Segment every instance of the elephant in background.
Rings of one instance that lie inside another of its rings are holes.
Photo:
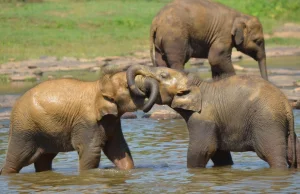
[[[261,75],[265,80],[268,80],[266,64],[265,41],[264,42],[263,28],[258,18],[248,15],[243,14],[235,10],[218,3],[208,0],[174,0],[161,9],[152,22],[150,33],[150,55],[154,66],[163,66],[178,69],[183,69],[185,64],[191,57],[198,58],[207,58],[211,66],[212,74],[213,78],[224,74],[231,75],[235,74],[231,59],[232,49],[234,47],[238,50],[258,61]],[[152,53],[155,52],[155,60]]]
[[[135,76],[147,76],[152,78],[158,80],[160,90],[155,103],[168,105],[177,111],[186,121],[189,133],[189,144],[187,158],[187,166],[192,168],[195,167],[205,167],[210,158],[216,166],[229,165],[233,164],[230,152],[238,152],[253,151],[272,168],[300,167],[300,145],[294,130],[294,118],[292,109],[286,97],[278,88],[262,78],[255,76],[237,75],[228,77],[211,82],[207,82],[192,74],[185,75],[181,72],[169,74],[171,68],[161,68],[159,72],[144,67],[132,66],[127,71],[127,78],[130,89],[137,95],[141,95],[145,92],[135,84]],[[177,93],[178,89],[170,84],[178,81],[182,84],[178,87],[186,88]]]
[[[17,100],[12,110],[10,124],[8,147],[4,166],[0,174],[18,173],[23,167],[34,163],[36,172],[44,171],[52,169],[52,161],[59,152],[67,152],[77,150],[79,157],[79,169],[83,170],[95,168],[99,166],[101,151],[120,169],[133,169],[134,163],[129,148],[122,132],[120,118],[123,113],[130,112],[140,109],[149,110],[154,104],[158,90],[157,85],[153,84],[154,79],[136,79],[137,83],[146,91],[151,93],[147,102],[144,97],[133,95],[128,88],[125,71],[129,66],[108,66],[103,69],[102,77],[98,80],[93,82],[86,82],[73,79],[61,79],[46,81],[36,86],[28,91]]]

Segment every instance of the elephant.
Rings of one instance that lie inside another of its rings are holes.
[[[150,56],[154,66],[163,66],[181,70],[183,69],[186,62],[191,58],[208,58],[212,73],[212,77],[215,78],[224,75],[230,76],[236,74],[231,61],[232,49],[234,47],[239,51],[251,57],[258,62],[261,75],[264,79],[268,80],[266,61],[265,44],[262,25],[257,17],[252,16],[241,13],[224,5],[208,0],[174,0],[161,9],[152,21],[150,32]]]
[[[153,105],[158,91],[157,84],[153,84],[154,79],[136,80],[145,91],[152,91],[146,102],[145,97],[135,96],[128,88],[126,77],[126,70],[129,66],[107,66],[103,68],[102,74],[97,81],[87,82],[74,79],[61,79],[45,81],[30,89],[17,100],[12,110],[10,121],[9,138],[5,162],[0,174],[18,173],[23,167],[34,163],[35,171],[38,172],[52,170],[52,161],[59,152],[67,152],[77,150],[79,157],[79,170],[84,170],[96,168],[100,165],[101,149],[104,153],[119,169],[126,170],[134,168],[134,163],[128,146],[122,132],[120,118],[123,113],[130,112],[140,109],[149,110]]]
[[[187,157],[187,167],[192,168],[205,168],[210,158],[216,166],[232,165],[233,161],[230,152],[238,152],[253,151],[272,168],[300,167],[300,144],[294,130],[294,118],[292,109],[285,95],[274,85],[260,77],[247,75],[240,75],[226,76],[214,81],[204,81],[194,74],[173,73],[168,73],[170,68],[162,67],[160,71],[153,71],[148,68],[136,66],[131,66],[127,71],[127,78],[129,86],[133,93],[137,95],[143,95],[144,91],[135,84],[135,76],[147,76],[157,80],[159,84],[159,92],[156,101],[157,104],[164,104],[169,106],[179,113],[186,122],[189,133],[189,143]],[[178,93],[169,91],[177,91],[176,87],[170,85],[170,83],[180,81],[181,87],[186,89]]]

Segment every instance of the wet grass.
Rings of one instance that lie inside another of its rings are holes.
[[[80,58],[92,58],[98,56],[126,55],[139,50],[148,50],[148,44],[149,29],[152,19],[156,14],[169,0],[103,0],[99,1],[87,0],[78,0],[74,1],[68,0],[45,0],[40,3],[22,3],[16,0],[0,0],[0,64],[4,62],[16,60],[21,60],[43,56],[58,56],[56,57],[70,56]],[[258,16],[263,23],[265,32],[271,32],[277,26],[286,21],[299,21],[300,15],[299,10],[300,0],[287,0],[291,3],[282,3],[282,0],[247,0],[243,1],[235,0],[217,0],[220,2],[246,13]],[[281,44],[296,45],[300,45],[299,41],[287,40],[271,39],[272,45]]]

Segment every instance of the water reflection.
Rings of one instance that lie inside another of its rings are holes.
[[[181,193],[216,192],[234,192],[238,193],[245,192],[276,192],[280,193],[285,192],[296,192],[300,187],[300,172],[297,170],[277,170],[269,169],[267,163],[258,158],[255,153],[250,152],[242,153],[233,153],[233,159],[235,163],[232,167],[212,167],[211,161],[206,169],[186,169],[186,156],[188,140],[188,135],[185,123],[181,120],[173,120],[158,121],[147,119],[122,120],[123,130],[132,152],[136,166],[136,169],[128,171],[122,171],[116,170],[109,160],[103,156],[101,160],[100,169],[96,169],[82,172],[77,172],[78,164],[78,157],[75,152],[61,153],[55,159],[53,164],[54,170],[53,172],[34,173],[33,165],[23,168],[20,174],[8,176],[0,176],[0,184],[1,192],[5,193],[14,192],[41,192],[94,193],[102,192],[106,193],[168,193],[172,192]],[[0,164],[3,164],[7,144],[8,120],[0,120]],[[300,131],[300,111],[295,111],[295,122],[298,135]]]

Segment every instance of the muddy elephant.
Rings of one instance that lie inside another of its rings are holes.
[[[154,66],[164,66],[176,69],[183,69],[185,64],[191,57],[198,58],[207,58],[211,66],[212,74],[214,78],[224,74],[231,75],[235,74],[231,59],[232,49],[234,47],[238,50],[258,61],[261,75],[264,79],[268,80],[266,64],[265,43],[264,41],[263,28],[259,20],[255,17],[243,14],[219,3],[208,0],[174,0],[161,9],[159,13],[153,19],[150,32],[150,55]],[[152,54],[155,53],[155,58]]]
[[[148,68],[135,66],[128,69],[127,74],[128,83],[133,93],[137,95],[142,95],[144,91],[135,86],[135,75],[148,76],[158,80],[160,90],[155,103],[168,105],[178,112],[186,121],[189,133],[189,144],[187,158],[187,167],[205,167],[210,158],[216,166],[229,165],[233,164],[230,152],[237,152],[254,151],[263,160],[267,162],[272,168],[300,167],[300,146],[294,130],[294,118],[292,109],[285,95],[277,88],[267,81],[257,76],[236,75],[210,82],[203,81],[193,74],[185,75],[179,71],[178,74],[169,74],[169,68],[160,68],[160,71],[152,71]],[[170,87],[170,83],[176,82],[180,79],[181,87],[187,89],[177,93],[177,87]]]
[[[36,86],[28,91],[17,100],[12,110],[10,124],[8,147],[5,163],[1,174],[18,173],[23,167],[34,163],[36,172],[44,171],[52,169],[52,161],[59,152],[77,151],[79,156],[79,170],[97,168],[100,161],[101,151],[120,169],[130,169],[134,167],[134,163],[128,146],[122,132],[120,118],[123,113],[134,111],[138,109],[148,110],[153,106],[158,88],[152,83],[151,79],[137,80],[139,87],[144,87],[144,91],[151,91],[152,96],[148,96],[148,101],[146,102],[144,97],[133,95],[128,88],[126,77],[126,67],[121,66],[103,68],[101,79],[93,82],[86,82],[73,79],[61,79],[46,81]]]

